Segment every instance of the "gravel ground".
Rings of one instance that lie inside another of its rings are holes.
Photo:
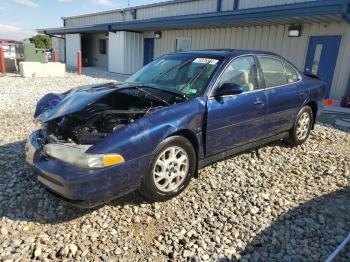
[[[33,175],[24,160],[24,140],[35,128],[32,118],[35,102],[47,92],[63,91],[79,85],[110,81],[96,74],[92,77],[69,75],[65,78],[37,79],[24,79],[17,77],[0,78],[0,238],[0,261],[27,261],[32,260],[51,261],[71,261],[75,260],[94,261],[165,261],[169,260],[184,261],[323,261],[346,236],[350,229],[350,134],[331,128],[318,125],[306,144],[296,148],[289,148],[280,141],[210,166],[200,171],[199,179],[194,179],[187,190],[175,199],[164,203],[149,203],[136,192],[95,209],[81,210],[70,206],[56,199],[34,180],[30,179]],[[338,257],[337,261],[349,261],[350,257],[350,246]]]

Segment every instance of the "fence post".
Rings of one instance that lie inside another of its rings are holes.
[[[1,73],[4,78],[6,74],[5,58],[4,55],[4,51],[2,47],[0,47],[0,63]]]
[[[78,75],[81,75],[82,73],[82,60],[81,51],[78,51],[77,54],[77,61],[78,71]]]
[[[58,62],[58,54],[57,50],[53,50],[53,62]]]

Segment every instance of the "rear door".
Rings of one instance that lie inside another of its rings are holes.
[[[253,56],[244,56],[233,59],[223,72],[218,81],[217,88],[224,83],[234,83],[243,87],[245,91],[241,94],[216,97],[212,94],[208,99],[207,106],[208,113],[207,122],[207,126],[206,147],[208,156],[223,152],[237,146],[251,142],[260,138],[264,135],[264,126],[266,110],[266,100],[265,91],[259,88],[258,75],[256,61]]]
[[[265,90],[267,98],[267,109],[266,126],[267,135],[273,135],[288,130],[292,127],[296,116],[299,110],[307,98],[307,90],[303,84],[299,72],[290,64],[277,56],[265,55],[260,55],[258,59],[262,72],[265,85]]]

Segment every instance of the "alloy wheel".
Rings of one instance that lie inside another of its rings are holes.
[[[183,148],[176,146],[172,146],[163,150],[159,155],[154,166],[153,173],[153,177],[154,183],[158,190],[165,192],[169,192],[177,190],[185,179],[188,173],[189,167],[189,158],[187,152]]]
[[[310,116],[308,112],[303,112],[301,116],[299,118],[297,124],[296,132],[298,140],[301,140],[299,141],[306,139],[307,136],[309,131],[310,125]]]

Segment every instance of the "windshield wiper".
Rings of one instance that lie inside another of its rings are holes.
[[[183,93],[174,91],[172,90],[162,88],[158,87],[157,86],[152,84],[153,85],[149,84],[141,84],[140,87],[144,87],[158,90],[165,92],[170,93],[185,100],[188,100],[189,98],[189,96]]]
[[[162,102],[166,104],[166,105],[170,105],[170,103],[159,97],[149,92],[145,91],[142,87],[147,87],[149,86],[141,85],[139,86],[134,87],[136,88],[136,89],[141,91],[157,99],[157,100]]]

